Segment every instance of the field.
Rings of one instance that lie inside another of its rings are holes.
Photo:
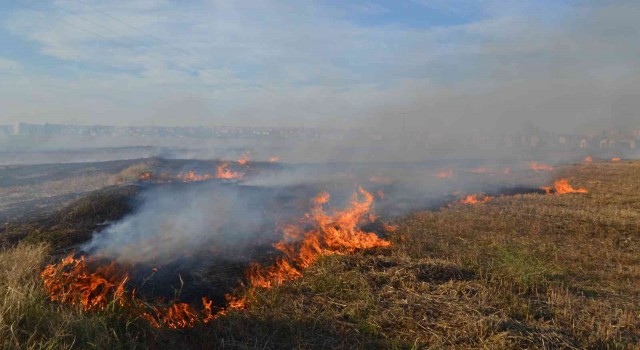
[[[0,347],[9,349],[112,348],[192,348],[271,349],[288,348],[435,349],[448,348],[523,349],[527,348],[608,349],[638,349],[640,343],[640,161],[622,161],[571,165],[556,170],[555,177],[570,177],[572,185],[590,190],[585,194],[546,195],[542,193],[501,196],[486,203],[473,205],[457,204],[434,211],[420,212],[395,220],[396,230],[387,237],[394,245],[351,255],[324,257],[306,271],[302,278],[273,289],[258,291],[249,309],[232,312],[210,324],[184,330],[155,329],[142,319],[131,319],[114,303],[103,312],[85,313],[78,307],[48,302],[39,275],[41,268],[65,248],[88,238],[93,224],[122,216],[124,200],[136,190],[123,185],[97,192],[41,223],[26,223],[5,229],[7,247],[0,255]]]

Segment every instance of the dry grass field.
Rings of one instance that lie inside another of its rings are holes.
[[[0,347],[10,349],[113,348],[186,348],[279,349],[283,348],[440,349],[446,348],[521,349],[640,349],[640,162],[622,161],[572,165],[558,170],[557,177],[570,177],[572,186],[588,188],[589,193],[558,195],[530,194],[499,197],[486,203],[474,205],[457,204],[437,211],[417,213],[394,222],[399,228],[390,236],[394,246],[347,256],[324,257],[307,270],[303,278],[273,289],[258,292],[249,309],[234,312],[208,325],[186,330],[152,329],[143,319],[127,319],[115,304],[103,312],[87,314],[72,306],[48,302],[38,275],[52,250],[41,232],[0,254]]]

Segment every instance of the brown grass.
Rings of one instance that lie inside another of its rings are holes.
[[[350,256],[324,257],[308,271],[303,278],[275,289],[259,292],[250,309],[236,312],[209,325],[186,331],[152,330],[139,320],[125,320],[115,307],[103,313],[83,314],[75,308],[47,303],[36,275],[47,252],[44,247],[21,245],[0,255],[0,282],[3,310],[0,329],[1,346],[9,348],[217,348],[252,349],[306,348],[415,349],[472,348],[495,349],[638,349],[640,345],[640,162],[597,163],[561,168],[559,176],[570,176],[572,185],[589,189],[589,194],[551,195],[532,194],[501,197],[482,205],[457,205],[434,212],[420,212],[398,221],[399,229],[393,235],[394,247]]]
[[[145,173],[149,173],[153,171],[154,166],[157,161],[156,159],[150,159],[150,160],[134,164],[125,168],[118,173],[110,177],[109,180],[112,184],[121,184],[135,182],[139,181],[141,175]]]

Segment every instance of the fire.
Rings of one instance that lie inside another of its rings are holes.
[[[310,213],[306,214],[300,225],[288,225],[283,230],[284,238],[273,246],[285,255],[274,263],[276,264],[266,267],[254,265],[247,275],[252,286],[267,288],[279,285],[285,282],[302,277],[303,271],[317,260],[322,255],[349,254],[362,249],[369,249],[377,247],[386,247],[392,244],[388,241],[380,238],[374,233],[359,230],[358,225],[366,220],[372,209],[373,195],[361,188],[352,196],[349,208],[340,211],[326,212],[323,205],[329,202],[330,197],[328,193],[322,192],[313,199],[313,206]]]
[[[581,193],[588,193],[588,189],[582,188],[574,189],[569,183],[569,179],[559,179],[559,180],[554,181],[553,191],[554,189],[556,194]],[[552,194],[552,186],[544,186],[540,188],[545,190],[546,194]]]
[[[103,310],[112,300],[124,305],[125,299],[124,286],[128,279],[128,275],[121,270],[114,262],[105,266],[101,265],[96,267],[94,273],[87,273],[92,269],[88,264],[84,256],[77,259],[70,255],[61,260],[60,264],[50,264],[41,273],[45,289],[49,293],[51,301],[56,301],[73,304],[80,304],[84,310]]]
[[[449,169],[445,170],[441,170],[434,174],[434,176],[440,179],[442,179],[451,178],[453,174],[453,170],[452,169]]]
[[[502,174],[505,175],[509,175],[511,172],[511,168],[507,166],[502,169]]]
[[[619,157],[615,157],[611,158],[612,163],[613,162],[616,162],[621,161],[621,158]]]
[[[246,165],[250,160],[250,153],[248,152],[244,152],[241,157],[241,158],[237,160],[237,164],[238,163],[241,165]]]
[[[593,160],[591,156],[588,156],[584,158],[583,162],[587,163],[591,163]]]
[[[248,299],[257,288],[270,288],[303,276],[303,271],[317,260],[321,255],[348,254],[363,249],[391,246],[391,242],[378,237],[375,233],[365,232],[357,227],[373,215],[373,195],[361,188],[351,196],[350,206],[342,210],[325,211],[324,206],[331,199],[327,192],[320,192],[312,201],[312,207],[298,225],[288,225],[283,228],[283,239],[273,245],[284,254],[272,265],[266,267],[254,264],[247,270],[247,277],[251,284],[243,297],[226,295],[227,303],[226,307],[214,307],[208,297],[202,297],[202,307],[195,307],[185,303],[175,302],[165,306],[153,306],[135,297],[135,289],[129,293],[125,288],[129,278],[124,268],[113,262],[107,264],[82,256],[76,259],[73,254],[61,259],[60,263],[47,265],[41,273],[45,289],[51,301],[82,305],[83,310],[90,311],[104,310],[110,303],[115,302],[133,315],[142,317],[154,327],[166,327],[174,329],[190,328],[200,324],[205,324],[225,315],[231,310],[239,310],[248,307]],[[384,229],[388,232],[394,231],[396,227],[385,224]]]
[[[467,204],[476,204],[485,203],[493,199],[493,197],[484,195],[485,194],[470,194],[465,197],[458,202],[458,203]]]
[[[148,181],[152,179],[153,177],[152,173],[147,171],[148,172],[143,172],[143,173],[139,175],[139,181]]]
[[[538,163],[534,161],[533,161],[529,163],[529,169],[536,171],[552,171],[553,169],[553,167],[542,163]]]
[[[575,189],[569,184],[569,180],[567,179],[559,179],[561,180],[556,180],[554,183],[554,187],[557,194],[578,193],[588,193],[588,190],[581,188]]]
[[[177,179],[183,182],[189,182],[204,181],[216,178],[219,179],[236,179],[244,177],[244,173],[240,172],[233,171],[229,168],[229,164],[226,162],[222,162],[217,168],[216,174],[206,174],[200,175],[192,170],[186,173],[181,173],[176,176]]]
[[[195,171],[191,170],[185,174],[181,174],[177,175],[177,179],[183,182],[192,182],[209,180],[214,178],[214,176],[210,174],[198,175]]]
[[[218,166],[217,169],[217,173],[216,177],[219,179],[235,179],[242,178],[245,174],[240,172],[235,172],[228,168],[228,163],[224,162]]]
[[[164,326],[175,329],[192,327],[199,323],[206,323],[225,314],[231,309],[241,309],[245,307],[244,299],[227,296],[228,305],[224,308],[212,309],[211,302],[206,297],[202,297],[202,309],[197,309],[186,303],[173,303],[166,306],[158,307],[147,304],[136,298],[135,291],[129,293],[124,289],[129,278],[122,267],[113,262],[103,265],[96,261],[91,261],[83,256],[76,258],[72,254],[62,259],[59,264],[49,264],[41,273],[41,277],[50,300],[75,305],[81,305],[83,310],[88,311],[104,310],[110,303],[114,302],[123,307],[134,315],[139,315],[146,319],[152,326],[159,327]]]
[[[269,161],[270,163],[274,163],[279,162],[280,158],[276,156],[272,156],[274,157],[270,157]]]

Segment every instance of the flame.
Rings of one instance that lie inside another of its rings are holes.
[[[93,273],[87,273],[90,269],[84,255],[77,259],[70,255],[60,260],[60,264],[49,264],[41,273],[45,289],[49,293],[51,301],[56,301],[73,304],[80,304],[84,310],[103,310],[112,300],[124,305],[125,296],[124,291],[124,286],[129,277],[114,263],[98,266]]]
[[[274,163],[279,162],[280,158],[276,156],[272,156],[274,157],[270,157],[269,161],[270,163]]]
[[[529,163],[529,169],[533,170],[534,171],[552,171],[553,169],[553,167],[542,163],[538,163],[534,161],[533,161]]]
[[[139,181],[148,181],[152,179],[153,178],[153,174],[152,173],[147,171],[148,172],[143,172],[143,173],[139,175]]]
[[[242,178],[245,174],[240,172],[235,172],[228,168],[228,163],[224,162],[218,166],[217,169],[217,176],[215,176],[219,179],[235,179]]]
[[[583,162],[587,163],[591,163],[593,160],[591,156],[588,156],[584,158]]]
[[[484,195],[485,194],[470,194],[465,197],[458,202],[458,203],[467,204],[476,204],[485,203],[493,199],[493,197]]]
[[[557,194],[578,193],[588,193],[588,190],[581,188],[575,189],[569,184],[569,180],[567,179],[559,179],[554,182],[554,187]],[[547,191],[548,194],[551,191]]]
[[[300,225],[287,225],[282,230],[284,238],[273,246],[285,254],[272,265],[264,267],[256,264],[251,265],[246,274],[251,284],[245,296],[226,295],[227,307],[215,308],[207,297],[202,297],[202,308],[197,308],[185,303],[175,302],[165,306],[156,306],[150,305],[136,298],[135,292],[126,292],[125,287],[129,278],[122,267],[113,262],[105,265],[97,261],[90,262],[83,256],[75,259],[73,254],[61,259],[60,263],[47,265],[41,273],[45,289],[51,301],[82,305],[85,311],[104,310],[111,302],[115,302],[130,312],[147,320],[152,327],[166,327],[174,329],[191,328],[198,324],[205,324],[225,315],[231,310],[239,310],[248,307],[248,299],[256,288],[269,288],[303,276],[303,271],[322,255],[341,254],[349,254],[361,249],[391,246],[390,242],[380,238],[373,233],[364,232],[357,227],[372,215],[373,195],[360,187],[352,196],[349,207],[339,211],[326,212],[323,207],[330,199],[330,195],[323,191],[311,200],[313,205],[309,213],[301,220]],[[394,231],[396,227],[385,224],[384,229],[389,232]],[[151,268],[154,273],[158,268]]]
[[[275,264],[265,267],[254,265],[248,273],[248,279],[254,287],[270,288],[291,280],[302,277],[303,270],[310,266],[322,255],[349,254],[362,249],[369,249],[377,247],[386,247],[392,245],[389,241],[379,238],[375,233],[365,232],[358,229],[358,224],[364,222],[371,212],[374,196],[360,187],[352,196],[349,209],[327,213],[322,206],[329,201],[330,197],[328,193],[322,192],[312,200],[313,206],[300,225],[289,225],[284,227],[283,232],[284,238],[273,246],[284,254],[283,258],[277,260]]]
[[[176,176],[177,179],[183,182],[192,182],[209,180],[214,178],[214,176],[210,174],[198,175],[195,171],[191,170],[185,174],[180,174]]]
[[[248,152],[244,152],[241,157],[241,158],[237,160],[237,163],[244,166],[245,165],[250,161],[250,153]]]
[[[91,262],[84,256],[75,259],[72,254],[60,260],[60,263],[47,265],[41,273],[44,286],[50,300],[75,305],[80,304],[83,310],[88,311],[104,310],[110,303],[114,302],[130,311],[133,315],[139,315],[144,318],[154,327],[164,326],[175,329],[192,327],[199,323],[206,323],[225,314],[232,309],[240,309],[245,307],[245,300],[227,296],[228,305],[224,308],[212,309],[211,302],[206,297],[202,297],[202,309],[198,310],[189,304],[176,302],[163,307],[155,307],[142,302],[135,297],[135,292],[126,292],[125,287],[129,278],[122,267],[113,262],[103,266],[96,261]]]
[[[503,168],[501,172],[502,172],[503,175],[509,175],[511,172],[511,168],[507,166]]]
[[[621,158],[619,157],[615,157],[611,158],[612,163],[613,162],[617,162],[621,160]]]
[[[451,178],[453,174],[453,170],[451,169],[447,169],[445,170],[441,170],[434,174],[434,176],[440,179],[442,179]]]
[[[244,177],[244,173],[240,172],[236,172],[229,169],[229,165],[227,162],[223,162],[217,167],[217,171],[215,175],[211,174],[198,175],[195,171],[192,170],[186,173],[179,174],[175,177],[179,180],[183,182],[190,182],[203,181],[212,179],[216,178],[221,179],[236,179]]]

